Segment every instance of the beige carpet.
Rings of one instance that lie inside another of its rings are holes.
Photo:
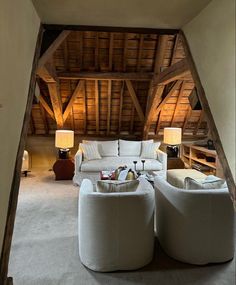
[[[112,284],[117,285],[137,285],[141,284],[152,285],[156,284],[167,285],[183,285],[187,284],[206,285],[235,285],[235,262],[233,261],[218,265],[212,265],[200,267],[184,264],[176,261],[168,257],[161,249],[157,242],[154,258],[151,264],[140,270],[130,272],[96,273],[89,270],[80,263],[78,252],[77,223],[77,210],[78,188],[73,186],[71,181],[55,181],[53,173],[48,171],[38,172],[33,171],[27,178],[22,177],[17,214],[10,260],[9,275],[14,277],[14,285],[104,285]]]

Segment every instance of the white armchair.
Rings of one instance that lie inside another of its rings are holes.
[[[227,188],[220,189],[186,190],[175,187],[171,185],[164,179],[156,178],[154,184],[156,199],[156,225],[157,235],[161,245],[168,255],[178,260],[189,263],[203,265],[201,264],[224,262],[233,258],[234,254],[234,214],[233,205],[228,192]]]
[[[93,184],[89,179],[84,179],[81,185],[79,197],[79,220],[78,224],[79,232],[79,251],[81,262],[90,269],[103,272],[121,270],[133,270],[144,266],[152,260],[154,244],[154,190],[150,183],[142,178],[137,189],[135,192],[106,193],[94,192]]]

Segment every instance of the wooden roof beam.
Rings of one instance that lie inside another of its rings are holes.
[[[157,76],[161,71],[161,67],[163,63],[165,54],[165,50],[167,45],[168,39],[168,35],[160,35],[158,39],[158,42],[156,50],[154,68],[154,75],[151,82],[149,87],[147,104],[146,109],[146,118],[149,111],[150,109],[153,104],[153,101],[156,95],[157,91],[157,86],[155,89],[154,86],[154,82],[156,82],[156,78]]]
[[[48,86],[49,93],[53,109],[54,115],[56,120],[57,126],[59,129],[63,127],[64,123],[62,112],[62,105],[61,98],[59,92],[59,86],[57,82],[53,83],[49,83],[47,84]]]
[[[40,104],[42,105],[45,110],[54,121],[55,119],[54,114],[52,110],[44,98],[42,94],[40,94],[39,99]]]
[[[72,31],[68,30],[63,30],[59,35],[53,42],[40,58],[38,64],[38,68],[40,68],[44,66],[52,57],[54,53],[67,37],[70,33]]]
[[[65,122],[67,118],[71,111],[73,105],[76,98],[79,94],[79,93],[83,91],[84,87],[84,80],[80,80],[75,89],[71,97],[63,114],[63,119]]]
[[[143,137],[144,138],[146,139],[148,136],[148,132],[154,115],[158,114],[161,110],[161,109],[166,103],[172,95],[179,87],[181,83],[181,81],[177,81],[172,87],[168,93],[162,101],[161,102],[161,97],[164,90],[164,86],[162,85],[161,84],[157,90],[157,93],[148,114],[147,113],[145,124],[144,126]]]
[[[157,76],[156,81],[155,79],[156,84],[163,84],[165,85],[169,83],[183,78],[190,73],[189,67],[186,59],[183,59],[178,62],[168,67]]]
[[[145,140],[148,136],[149,129],[152,115],[153,111],[154,110],[156,109],[161,100],[162,95],[164,90],[164,85],[161,85],[154,89],[155,94],[151,96],[153,97],[151,102],[150,103],[149,110],[147,110],[146,114],[146,118],[143,130],[143,137]]]
[[[147,81],[151,80],[153,76],[152,72],[101,72],[58,72],[58,78],[60,79],[79,80],[77,79],[97,80],[122,80],[120,81],[126,80]]]
[[[171,127],[173,127],[176,115],[179,108],[180,102],[183,96],[183,94],[185,87],[185,82],[183,81],[181,86],[177,101],[176,103],[174,112],[172,117],[171,124],[170,123]]]
[[[130,95],[135,107],[137,112],[140,119],[140,121],[144,122],[145,118],[143,111],[139,102],[136,94],[132,84],[130,80],[127,80],[125,81]]]

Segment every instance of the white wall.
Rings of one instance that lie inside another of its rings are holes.
[[[203,11],[189,23],[182,28],[186,36],[204,88],[220,137],[228,161],[235,180],[235,0],[213,0]]]
[[[9,197],[16,157],[26,104],[27,100],[28,90],[35,47],[40,21],[30,0],[1,0],[0,3],[0,89],[0,251],[1,251],[5,226]]]

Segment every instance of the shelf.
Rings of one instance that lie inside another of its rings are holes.
[[[208,162],[204,159],[199,159],[195,157],[190,158],[195,161],[210,167],[214,169],[216,169],[216,165],[214,163]]]
[[[190,168],[193,168],[194,163],[198,163],[204,167],[204,166],[210,170],[199,170],[205,173],[212,173],[217,176],[223,178],[223,174],[221,165],[219,163],[218,157],[216,151],[214,150],[210,150],[205,147],[193,145],[194,144],[183,144],[182,147],[182,158],[186,165],[189,165]],[[216,160],[213,162],[208,162],[205,157],[209,156],[207,157],[212,157]],[[199,157],[203,156],[202,157],[204,158],[197,158]]]

